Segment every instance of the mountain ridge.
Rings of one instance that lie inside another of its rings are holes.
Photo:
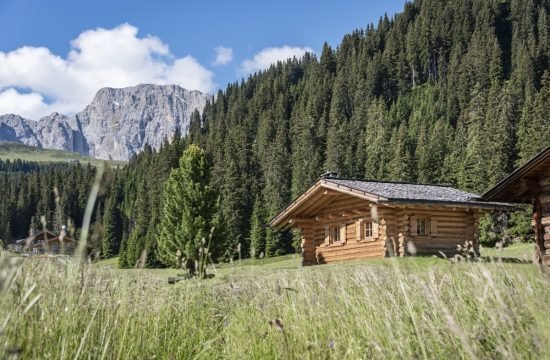
[[[15,114],[0,115],[0,141],[16,142],[41,148],[71,151],[100,159],[113,160],[127,160],[135,154],[140,152],[147,143],[156,150],[166,138],[171,138],[177,128],[184,135],[187,131],[192,113],[196,110],[201,113],[209,96],[196,90],[188,90],[176,85],[139,84],[135,86],[123,88],[102,87],[95,95],[91,103],[78,113],[68,116],[55,112],[38,120],[27,119]]]

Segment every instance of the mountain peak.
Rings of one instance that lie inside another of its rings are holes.
[[[69,117],[55,112],[41,119],[37,122],[23,118],[17,115],[8,115],[0,116],[0,141],[18,142],[33,146],[73,151],[102,159],[128,160],[131,156],[141,151],[146,143],[157,149],[165,138],[171,138],[177,127],[183,135],[187,132],[191,113],[196,110],[202,111],[209,96],[198,91],[190,91],[177,85],[138,84],[140,85],[123,88],[102,87],[95,95],[91,103],[81,112]]]

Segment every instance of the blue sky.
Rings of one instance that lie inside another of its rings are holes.
[[[264,68],[272,61],[282,57],[301,54],[305,51],[319,52],[324,41],[336,46],[344,34],[378,20],[385,12],[390,16],[403,9],[405,0],[377,1],[373,0],[307,1],[294,1],[282,0],[275,2],[251,1],[112,1],[0,0],[0,113],[18,111],[30,117],[55,111],[70,113],[89,101],[99,86],[127,86],[136,82],[178,83],[182,86],[212,92],[242,78],[250,72]]]

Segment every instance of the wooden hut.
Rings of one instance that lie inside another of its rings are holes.
[[[353,259],[382,258],[388,256],[403,256],[409,254],[451,256],[457,254],[459,245],[469,244],[474,252],[478,252],[478,221],[484,213],[494,210],[509,210],[512,206],[507,204],[486,202],[476,195],[445,186],[378,181],[354,180],[337,178],[333,175],[322,178],[302,194],[270,221],[270,226],[279,229],[293,227],[301,230],[303,265],[308,265]]]
[[[27,238],[18,240],[16,242],[16,247],[21,251],[27,251],[34,255],[49,253],[50,254],[58,254],[73,255],[78,247],[78,241],[62,234],[58,235],[48,230],[41,231]],[[87,255],[91,252],[92,247],[87,244],[85,250]]]
[[[519,203],[524,203],[533,205],[533,211],[532,224],[534,228],[537,256],[539,262],[550,266],[550,146],[534,157],[521,167],[514,171],[488,191],[481,196],[488,201],[503,201]]]

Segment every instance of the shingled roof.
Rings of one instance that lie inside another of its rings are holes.
[[[368,180],[348,179],[326,177],[321,179],[297,198],[269,222],[273,226],[277,224],[290,213],[295,213],[300,206],[321,189],[333,191],[359,197],[377,204],[428,204],[447,206],[463,206],[499,210],[513,210],[514,206],[506,203],[485,201],[478,195],[459,190],[449,186],[428,184],[418,184],[412,183]]]
[[[481,199],[478,195],[462,191],[448,186],[424,184],[419,184],[395,182],[360,180],[336,179],[324,179],[328,182],[358,190],[366,192],[377,196],[382,199],[390,201],[411,201],[457,203],[467,203],[481,201]]]

